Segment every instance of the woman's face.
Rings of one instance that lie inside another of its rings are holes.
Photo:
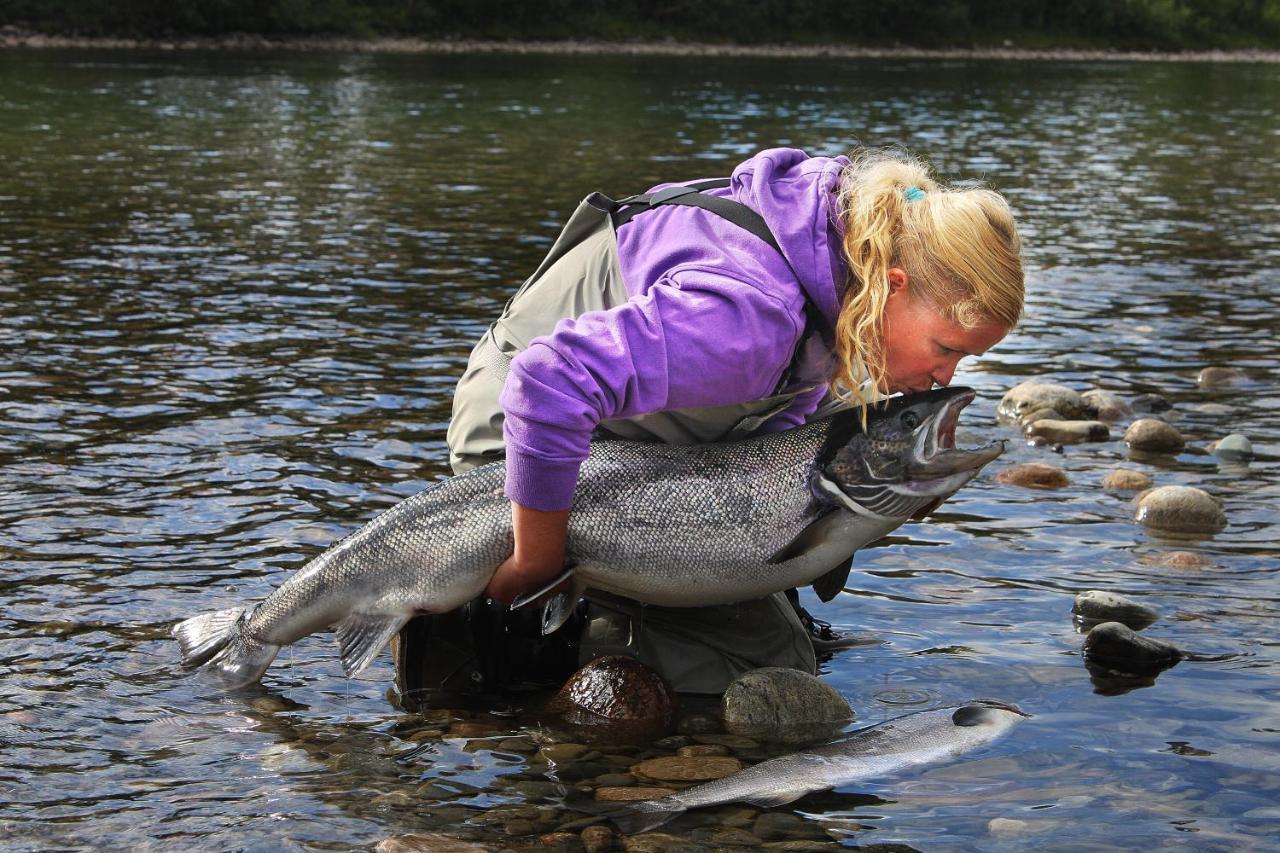
[[[913,295],[906,273],[897,267],[889,272],[890,293],[884,309],[884,324],[887,376],[890,392],[927,391],[935,385],[944,386],[949,384],[959,361],[964,357],[980,355],[1007,335],[1010,328],[996,321],[984,322],[973,328],[966,329],[947,317],[926,299]]]

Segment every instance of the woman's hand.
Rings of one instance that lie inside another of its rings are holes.
[[[509,605],[516,596],[536,590],[549,582],[563,571],[568,528],[569,510],[543,511],[530,508],[512,502],[514,553],[499,566],[486,589],[486,596]]]

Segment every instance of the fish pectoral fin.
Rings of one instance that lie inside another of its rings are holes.
[[[568,620],[585,589],[584,585],[575,581],[571,584],[569,589],[557,594],[545,604],[543,609],[541,631],[544,636],[551,634],[558,629]]]
[[[802,531],[787,544],[773,554],[768,560],[768,564],[780,564],[804,555],[813,550],[825,544],[830,534],[831,523],[835,520],[837,511],[833,508],[829,508],[806,526]]]
[[[850,574],[852,563],[852,558],[844,560],[838,565],[812,582],[812,588],[823,603],[829,602],[843,590]]]
[[[367,667],[409,619],[400,615],[354,613],[334,626],[337,641],[344,671],[348,677],[353,677]]]

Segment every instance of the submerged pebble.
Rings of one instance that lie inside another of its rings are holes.
[[[481,853],[490,849],[488,846],[470,843],[442,833],[428,833],[426,834],[411,834],[389,837],[378,843],[373,849],[378,853],[422,853],[422,851],[436,851],[436,853],[470,853],[475,850]]]
[[[660,781],[691,782],[707,781],[722,778],[743,768],[742,762],[736,758],[725,756],[700,756],[696,757],[664,756],[646,760],[635,765],[630,769],[635,776]]]
[[[598,801],[625,802],[661,798],[673,793],[673,789],[654,786],[632,785],[601,786],[596,788],[594,796]]]
[[[1142,418],[1131,424],[1125,434],[1124,440],[1131,449],[1146,452],[1178,452],[1185,446],[1185,439],[1177,429],[1164,421],[1151,418]]]
[[[747,672],[735,679],[726,689],[721,702],[721,714],[728,733],[774,742],[796,743],[821,739],[837,734],[855,715],[841,694],[821,679],[798,670],[779,667],[766,667]]]
[[[579,835],[586,853],[603,853],[613,846],[614,833],[611,828],[601,825],[584,827]]]
[[[1163,553],[1143,560],[1143,562],[1163,567],[1182,569],[1204,568],[1213,565],[1212,561],[1202,555],[1192,551],[1178,550]]]
[[[1244,378],[1243,372],[1237,368],[1224,366],[1211,366],[1202,369],[1197,376],[1197,384],[1200,388],[1208,390],[1231,387],[1240,383]]]
[[[1107,473],[1102,482],[1103,488],[1120,491],[1139,491],[1153,487],[1153,482],[1151,477],[1142,472],[1131,469],[1121,468],[1116,468]]]
[[[1150,625],[1160,617],[1156,609],[1119,594],[1100,590],[1089,590],[1075,596],[1072,611],[1084,624],[1114,621],[1136,630]]]
[[[1095,410],[1097,419],[1106,422],[1113,422],[1132,415],[1132,408],[1120,397],[1112,392],[1100,389],[1093,389],[1083,393],[1081,397],[1088,406]]]
[[[1001,470],[995,476],[995,481],[1002,484],[1041,489],[1054,489],[1067,486],[1070,482],[1065,472],[1059,467],[1043,463],[1031,462],[1012,465]]]
[[[1172,407],[1172,403],[1162,395],[1153,393],[1140,394],[1132,400],[1131,407],[1135,412],[1148,413],[1159,413],[1169,411]]]
[[[1216,500],[1206,492],[1194,487],[1173,485],[1154,488],[1138,496],[1135,520],[1150,529],[1166,533],[1194,536],[1215,534],[1226,526],[1225,514]]]

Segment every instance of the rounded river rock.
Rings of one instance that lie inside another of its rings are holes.
[[[743,764],[739,759],[728,756],[700,756],[694,757],[672,756],[663,756],[645,760],[631,767],[631,772],[639,777],[660,781],[687,782],[701,782],[722,778],[743,769]],[[626,788],[627,791],[633,791],[637,788]]]
[[[1069,486],[1069,480],[1065,472],[1059,467],[1043,463],[1029,462],[1008,466],[995,475],[995,481],[1002,484],[1041,489],[1054,489]]]
[[[1064,420],[1040,419],[1027,424],[1023,433],[1030,438],[1039,438],[1051,443],[1072,444],[1106,441],[1110,436],[1110,431],[1106,424],[1097,420]]]
[[[852,709],[838,691],[815,676],[793,669],[774,667],[766,667],[744,673],[727,687],[721,702],[721,710],[726,730],[732,734],[781,743],[798,743],[826,738],[840,731],[854,716]]]
[[[1182,450],[1185,445],[1185,439],[1175,427],[1163,421],[1152,418],[1143,418],[1133,422],[1125,433],[1124,440],[1131,449],[1146,452],[1176,452]]]
[[[1103,488],[1120,491],[1141,491],[1152,487],[1153,483],[1151,477],[1142,472],[1131,469],[1121,468],[1116,468],[1106,474],[1102,482]]]
[[[1225,514],[1215,498],[1202,490],[1194,487],[1173,485],[1152,489],[1138,496],[1135,520],[1148,528],[1166,533],[1192,535],[1210,535],[1220,531],[1227,525]]]
[[[1013,387],[1004,395],[997,409],[997,416],[1003,423],[1020,422],[1024,415],[1041,408],[1054,409],[1067,419],[1091,417],[1092,413],[1088,405],[1079,393],[1064,385],[1034,381],[1025,381]]]

